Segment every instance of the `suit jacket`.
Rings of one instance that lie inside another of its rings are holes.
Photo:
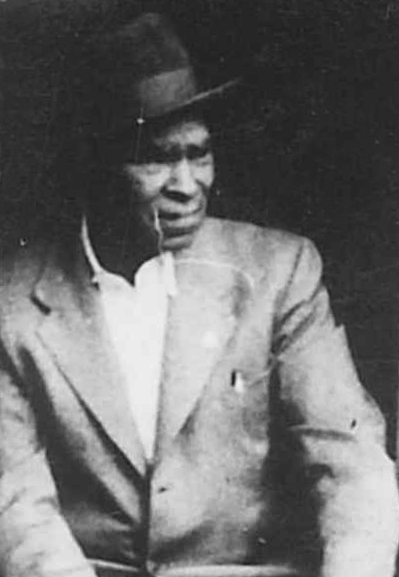
[[[175,256],[179,294],[171,301],[166,336],[155,461],[148,465],[126,398],[124,386],[104,322],[98,290],[92,283],[80,243],[75,237],[20,248],[16,256],[2,259],[0,298],[0,571],[3,577],[93,577],[90,559],[154,570],[187,565],[264,564],[282,561],[298,567],[305,567],[324,577],[388,577],[392,575],[398,535],[398,504],[393,468],[383,448],[383,421],[377,407],[360,386],[347,347],[344,332],[334,324],[326,291],[321,283],[321,262],[310,241],[282,232],[208,218],[190,248]]]

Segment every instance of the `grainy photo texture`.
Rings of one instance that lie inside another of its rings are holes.
[[[0,8],[0,577],[395,577],[399,533],[399,505],[397,481],[398,310],[399,6],[393,1],[240,0],[2,0]]]

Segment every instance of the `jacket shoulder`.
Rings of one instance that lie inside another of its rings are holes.
[[[268,270],[277,269],[282,272],[292,270],[300,259],[313,261],[316,267],[321,267],[321,262],[317,250],[312,242],[307,238],[284,230],[224,219],[210,218],[206,220],[204,232],[212,246],[218,246],[219,250],[224,252],[225,256],[233,260],[237,265],[246,269],[257,269]]]

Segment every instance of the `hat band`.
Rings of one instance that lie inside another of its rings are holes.
[[[145,78],[138,83],[137,88],[137,94],[140,105],[140,113],[139,117],[143,119],[156,117],[171,111],[183,105],[197,94],[197,88],[195,78],[191,67],[184,67]]]

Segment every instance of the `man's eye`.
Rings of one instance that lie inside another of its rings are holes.
[[[134,164],[141,167],[149,167],[154,168],[163,164],[152,159],[146,158],[139,158],[139,159],[133,162],[133,164]]]
[[[163,163],[162,159],[160,157],[152,155],[139,155],[137,159],[134,160],[134,163],[140,165],[150,165],[154,164],[154,165]]]
[[[193,147],[188,151],[187,156],[188,160],[197,162],[206,163],[210,161],[212,157],[210,149],[206,147],[207,148],[199,147]]]
[[[200,166],[206,166],[212,162],[212,156],[210,152],[206,152],[208,153],[200,154],[196,155],[190,159],[192,163],[193,162]]]
[[[191,162],[202,163],[206,164],[212,160],[211,150],[207,147],[198,147],[192,146],[185,153],[180,150],[167,150],[155,148],[142,149],[139,153],[134,161],[135,164],[142,165],[170,165],[179,162],[184,157]]]
[[[164,164],[170,161],[170,154],[166,151],[151,147],[146,147],[139,150],[135,162],[137,164]]]

